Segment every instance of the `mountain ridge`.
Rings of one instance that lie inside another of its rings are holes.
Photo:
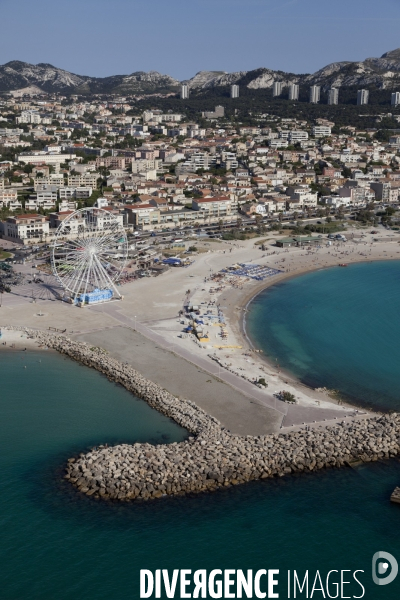
[[[0,66],[0,93],[15,91],[28,87],[34,86],[47,93],[59,92],[65,94],[80,93],[84,94],[97,93],[125,94],[178,93],[180,84],[187,84],[190,89],[199,93],[215,88],[236,84],[244,86],[251,90],[271,88],[274,81],[281,81],[286,85],[293,83],[304,85],[321,85],[325,90],[330,87],[373,86],[382,89],[388,89],[400,84],[400,48],[385,53],[379,58],[367,58],[363,61],[341,61],[331,63],[311,74],[296,74],[262,67],[247,71],[228,72],[224,71],[200,71],[191,78],[181,82],[167,74],[162,74],[156,71],[137,71],[127,75],[113,75],[106,77],[93,77],[85,75],[79,75],[57,67],[49,63],[39,63],[35,65],[23,61],[13,60]]]

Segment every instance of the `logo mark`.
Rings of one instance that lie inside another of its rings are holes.
[[[398,563],[394,556],[389,553],[383,551],[379,551],[374,554],[372,560],[372,574],[373,582],[378,585],[386,585],[394,581],[398,573]],[[385,575],[384,578],[380,576]]]

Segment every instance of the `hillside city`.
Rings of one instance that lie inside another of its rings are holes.
[[[341,231],[344,219],[396,227],[400,185],[400,129],[379,129],[381,121],[397,123],[399,118],[388,110],[377,115],[376,127],[363,129],[349,125],[341,126],[323,117],[307,118],[307,109],[303,110],[304,118],[288,118],[272,114],[252,112],[251,125],[225,114],[224,105],[217,105],[213,111],[202,111],[195,120],[186,114],[158,108],[139,110],[136,97],[66,96],[58,94],[9,95],[0,100],[0,234],[2,239],[25,245],[51,242],[60,224],[75,210],[87,206],[95,206],[110,212],[132,235],[144,232],[155,235],[171,230],[194,230],[198,235],[242,239],[256,230],[261,233],[269,228],[280,230],[286,227],[293,235]],[[320,86],[310,86],[310,104],[318,104],[320,97]],[[368,104],[368,90],[358,90],[358,105]],[[338,91],[333,88],[328,93],[328,104],[338,104]],[[239,85],[231,85],[231,100],[240,97]],[[279,97],[282,92],[282,83],[274,82],[273,95]],[[298,86],[292,85],[288,96],[298,99]],[[400,103],[400,93],[392,93],[392,107]],[[181,85],[181,99],[189,96],[188,85]]]

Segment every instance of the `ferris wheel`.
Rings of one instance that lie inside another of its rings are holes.
[[[128,252],[127,238],[122,224],[113,214],[106,210],[98,208],[83,208],[74,212],[62,221],[57,230],[54,242],[51,249],[51,261],[53,273],[63,288],[66,294],[74,301],[79,301],[84,304],[93,300],[97,302],[108,300],[114,297],[121,299],[122,297],[116,286],[126,263]]]

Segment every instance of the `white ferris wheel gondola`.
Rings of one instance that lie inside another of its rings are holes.
[[[84,304],[90,301],[99,302],[115,298],[123,298],[116,286],[126,263],[128,252],[127,238],[123,226],[117,218],[109,211],[99,208],[83,208],[72,213],[62,221],[57,230],[51,250],[51,262],[54,275],[72,301]]]

